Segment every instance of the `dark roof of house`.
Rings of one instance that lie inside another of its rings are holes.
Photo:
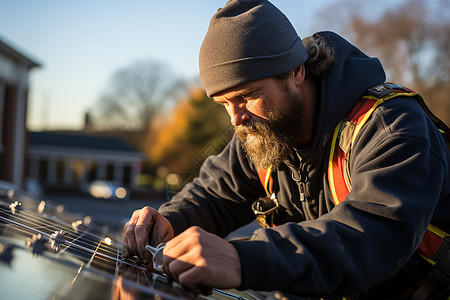
[[[40,132],[29,132],[29,145],[51,146],[65,148],[74,148],[109,151],[138,152],[136,149],[127,144],[122,140],[118,138],[98,135],[85,134],[78,132],[71,133],[61,132],[44,131]]]
[[[11,45],[11,42],[6,42],[4,37],[0,37],[0,53],[2,53],[11,59],[16,61],[22,64],[27,66],[28,68],[39,67],[42,65],[32,59],[27,55],[23,54],[23,51],[17,51],[18,47],[14,47],[14,49]]]

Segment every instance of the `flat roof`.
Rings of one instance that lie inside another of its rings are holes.
[[[127,144],[122,140],[118,138],[100,135],[84,134],[80,132],[72,132],[74,133],[47,131],[40,132],[29,132],[29,145],[34,146],[61,147],[62,148],[100,150],[105,152],[112,151],[119,151],[138,154],[140,152],[131,146]]]

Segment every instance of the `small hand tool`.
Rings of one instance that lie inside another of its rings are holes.
[[[165,246],[165,243],[161,243],[154,247],[153,247],[149,245],[146,246],[146,249],[152,254],[153,258],[152,257],[153,263],[153,268],[158,271],[163,272],[164,272],[163,263],[163,250]]]

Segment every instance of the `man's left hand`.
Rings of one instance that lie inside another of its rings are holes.
[[[188,288],[198,294],[206,288],[235,288],[241,286],[241,268],[240,259],[237,251],[234,246],[223,239],[194,225],[168,242],[164,249],[164,266],[167,273],[175,279],[183,286]]]

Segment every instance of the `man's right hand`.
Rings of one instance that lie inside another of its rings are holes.
[[[150,253],[144,246],[149,245],[156,246],[160,243],[165,243],[174,237],[174,232],[172,227],[168,220],[161,215],[158,211],[150,207],[147,206],[139,210],[134,211],[130,220],[124,225],[123,242],[123,246],[122,253],[124,257],[129,257],[136,255],[146,266],[152,263],[151,259],[152,257]]]

